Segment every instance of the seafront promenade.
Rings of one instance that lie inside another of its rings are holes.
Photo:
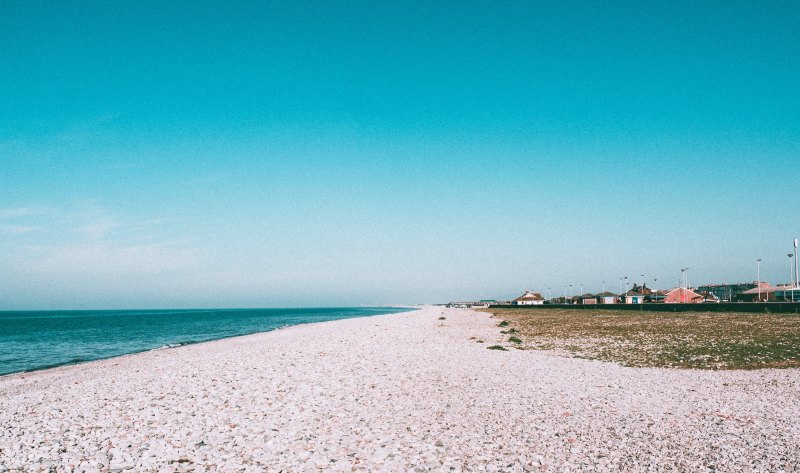
[[[275,331],[0,378],[0,471],[414,471],[796,471],[800,466],[800,370],[710,371],[623,367],[616,364],[563,357],[552,352],[520,350],[510,347],[489,313],[426,306],[418,311],[289,327]],[[494,345],[506,346],[508,351],[486,349]]]

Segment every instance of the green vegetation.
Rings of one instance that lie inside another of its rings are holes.
[[[439,317],[438,320],[446,320],[446,318],[442,316],[443,317]]]
[[[503,332],[520,334],[508,340],[527,349],[557,350],[567,356],[616,362],[626,366],[710,369],[747,369],[800,367],[800,315],[721,312],[668,312],[550,309],[491,309],[492,314],[505,320],[498,326],[506,327],[512,323],[515,328]]]
[[[509,338],[509,342],[510,342],[517,344],[521,344],[522,342],[522,340],[520,338],[513,336]]]
[[[499,345],[493,345],[486,348],[492,350],[508,351],[507,349]]]
[[[502,320],[498,325],[498,327],[505,327],[509,325],[509,322],[505,320]]]
[[[514,328],[511,328],[511,329],[499,332],[502,334],[514,334],[519,332]]]

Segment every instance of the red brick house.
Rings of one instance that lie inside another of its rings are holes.
[[[704,302],[704,297],[693,290],[679,287],[669,291],[665,294],[663,302],[666,303],[700,303]]]

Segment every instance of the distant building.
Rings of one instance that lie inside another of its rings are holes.
[[[526,290],[524,294],[517,298],[512,301],[512,305],[540,305],[544,304],[544,300],[543,296],[539,293]]]
[[[790,302],[800,302],[800,285],[794,285],[788,284],[784,285],[780,291],[776,291],[776,298],[783,301]]]
[[[719,296],[718,298],[715,294],[705,291],[697,291],[700,296],[701,296],[703,300],[701,301],[704,303],[719,303],[721,302]]]
[[[757,282],[750,282],[746,283],[726,284],[717,284],[698,286],[697,291],[698,293],[707,292],[713,294],[721,301],[725,301],[727,302],[734,301],[737,295],[743,292],[757,287]],[[762,282],[761,284],[765,285],[767,284]]]
[[[762,283],[760,287],[753,288],[739,294],[734,298],[738,302],[755,302],[778,301],[791,301],[792,297],[792,286],[788,284],[775,286]],[[795,287],[794,301],[800,300],[800,288]]]
[[[700,303],[704,302],[704,297],[691,289],[679,287],[665,292],[663,303]]]
[[[622,295],[621,299],[622,303],[627,304],[642,304],[645,300],[646,294],[638,291],[631,290],[626,293]]]
[[[597,296],[589,293],[587,293],[576,297],[576,303],[579,304],[597,304],[598,302]]]
[[[621,302],[627,304],[640,304],[644,303],[647,296],[651,294],[652,291],[645,285],[639,286],[634,283],[633,288],[621,296]]]
[[[596,298],[598,304],[616,304],[618,301],[619,295],[606,291],[595,295],[594,297]]]
[[[668,291],[652,291],[646,296],[645,301],[649,303],[664,303],[667,295]]]

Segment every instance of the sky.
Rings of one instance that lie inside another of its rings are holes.
[[[800,237],[800,3],[795,1],[517,2],[291,2],[117,1],[46,2],[0,0],[0,309],[62,309],[335,306],[436,302],[513,297],[528,288],[557,296],[571,283],[577,291],[617,290],[620,276],[665,288],[676,286],[686,266],[691,284],[754,281],[759,257],[763,281],[788,282],[792,239]]]

